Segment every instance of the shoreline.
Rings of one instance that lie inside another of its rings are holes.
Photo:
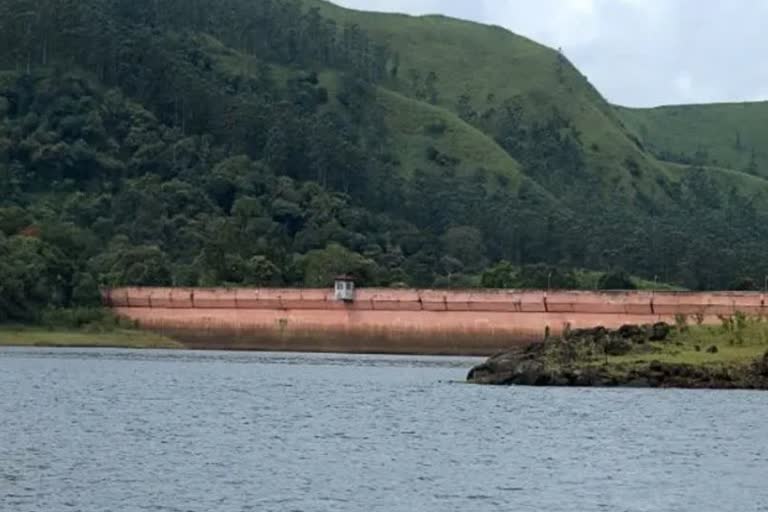
[[[371,356],[456,357],[476,359],[483,359],[488,353],[479,355],[451,349],[419,350],[417,345],[407,351],[397,347],[393,350],[369,349],[356,345],[328,343],[324,344],[310,343],[292,345],[287,342],[279,344],[244,342],[234,337],[223,337],[224,341],[215,342],[207,341],[185,341],[184,335],[177,338],[149,330],[132,329],[95,330],[38,326],[30,325],[0,326],[0,348],[8,347],[69,348],[111,348],[145,350],[159,349],[186,350],[200,352],[243,352],[333,354]]]
[[[768,390],[768,320],[739,318],[725,322],[721,327],[656,324],[652,325],[628,325],[616,330],[601,328],[575,330],[540,342],[515,347],[493,356],[471,369],[466,379],[468,383],[484,385],[514,385],[548,387],[609,387],[711,389],[753,389]],[[254,351],[235,342],[217,343],[215,347],[192,346],[155,332],[136,329],[84,329],[49,327],[29,325],[0,325],[0,347],[80,348],[167,349],[205,351]],[[449,354],[425,353],[414,350],[400,355],[424,356]],[[307,352],[296,347],[287,347],[269,352]],[[358,354],[362,351],[312,350],[318,352]],[[397,355],[378,351],[377,355]]]
[[[183,344],[164,336],[147,331],[127,329],[118,329],[101,331],[95,330],[34,326],[14,325],[12,326],[0,326],[0,347],[36,347],[59,348],[114,348],[137,349],[182,349],[186,348]]]

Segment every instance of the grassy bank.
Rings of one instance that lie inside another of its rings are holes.
[[[689,325],[686,319],[680,318],[675,326],[658,325],[653,327],[627,326],[615,331],[600,328],[576,330],[512,352],[495,356],[471,371],[468,380],[483,384],[500,384],[609,387],[614,386],[744,389],[768,389],[768,320],[761,318],[751,319],[739,315],[731,319],[723,319],[720,326]]]
[[[181,344],[163,336],[153,333],[129,329],[118,329],[102,332],[57,327],[53,328],[30,326],[0,326],[0,346],[72,347],[97,347],[145,349],[167,349],[184,348]]]
[[[688,325],[687,319],[680,319],[668,339],[663,342],[650,343],[645,349],[645,353],[637,353],[635,349],[627,355],[608,357],[609,364],[640,363],[655,361],[671,364],[710,365],[739,365],[748,363],[764,355],[768,349],[768,320],[738,316],[732,319],[724,319],[720,326]]]
[[[100,307],[85,308],[49,309],[38,312],[28,323],[0,323],[0,346],[80,347],[145,348],[182,348],[181,344],[161,335],[137,329],[133,322],[118,317],[108,310]]]

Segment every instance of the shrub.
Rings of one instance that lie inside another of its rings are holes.
[[[424,128],[424,132],[428,135],[435,136],[439,136],[444,134],[447,130],[447,126],[444,120],[439,119],[427,124]]]
[[[101,331],[108,331],[117,328],[133,328],[135,325],[132,321],[120,319],[108,310],[100,308],[79,307],[81,308],[53,308],[44,310],[40,315],[39,321],[44,327],[53,328],[84,329],[92,332]]]
[[[617,272],[610,272],[600,277],[598,284],[598,288],[602,290],[635,290],[637,287],[628,274],[622,271]]]

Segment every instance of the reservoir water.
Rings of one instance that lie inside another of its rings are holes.
[[[0,512],[279,511],[637,511],[768,511],[768,392],[491,388],[459,384],[476,360],[408,357],[53,349],[0,349]]]

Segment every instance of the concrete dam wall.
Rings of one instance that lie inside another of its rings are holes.
[[[104,303],[119,315],[136,321],[140,327],[169,335],[191,348],[204,349],[296,351],[487,356],[514,346],[542,339],[546,332],[557,335],[567,328],[586,328],[599,326],[617,328],[625,324],[647,324],[662,321],[673,323],[677,315],[685,315],[690,323],[720,324],[720,319],[740,312],[752,316],[767,314],[764,294],[748,292],[688,293],[671,292],[495,291],[457,291],[366,289],[357,290],[352,301],[341,301],[330,289],[223,289],[121,288],[103,291]]]

